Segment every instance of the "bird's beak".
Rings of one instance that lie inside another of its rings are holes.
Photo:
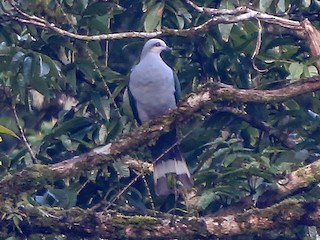
[[[163,50],[170,52],[172,51],[172,48],[165,46],[167,47]]]

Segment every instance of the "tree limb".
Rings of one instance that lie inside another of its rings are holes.
[[[280,17],[268,14],[251,9],[245,6],[241,6],[237,8],[232,10],[226,9],[220,9],[204,7],[200,7],[198,6],[190,0],[185,0],[185,2],[191,6],[196,10],[201,13],[205,13],[212,16],[217,16],[226,15],[219,18],[221,23],[230,23],[242,21],[252,19],[257,19],[264,22],[270,23],[281,26],[287,28],[298,30],[300,31],[303,30],[299,21],[295,21]]]
[[[70,239],[76,239],[77,236],[86,236],[92,238],[99,237],[111,239],[122,239],[126,238],[135,239],[171,239],[175,238],[184,239],[211,239],[214,237],[221,237],[234,236],[242,234],[252,234],[270,230],[291,228],[299,224],[316,226],[320,226],[320,202],[306,202],[302,200],[292,199],[288,199],[270,207],[263,209],[251,209],[241,213],[216,217],[211,216],[199,217],[176,217],[174,225],[171,224],[172,216],[168,214],[163,214],[157,217],[143,216],[130,216],[122,215],[113,211],[107,211],[97,212],[74,208],[67,210],[56,208],[49,208],[43,207],[35,208],[29,204],[20,206],[19,209],[21,216],[29,216],[19,221],[19,226],[23,232],[29,233],[55,233],[64,234]],[[6,219],[0,219],[1,226],[10,226],[10,221]]]
[[[218,111],[221,112],[225,112],[233,114],[236,117],[244,121],[249,123],[252,126],[263,131],[279,140],[285,147],[292,149],[296,145],[295,142],[290,139],[287,133],[281,131],[271,126],[267,123],[251,116],[250,115],[232,108],[225,107],[223,108],[219,108]]]
[[[281,180],[276,183],[276,187],[269,189],[260,196],[257,202],[257,207],[264,207],[269,206],[276,202],[280,201],[289,195],[301,189],[307,188],[308,187],[313,185],[311,184],[320,182],[320,158],[312,163],[298,169],[288,174],[285,178],[286,181]]]
[[[281,102],[293,97],[320,89],[320,76],[310,78],[302,79],[290,85],[274,90],[266,90],[238,89],[232,86],[220,83],[208,83],[196,92],[185,97],[181,102],[176,110],[162,117],[156,119],[135,129],[128,134],[104,146],[93,149],[89,152],[49,166],[37,165],[7,177],[0,181],[0,188],[4,190],[0,194],[0,201],[10,197],[14,200],[20,193],[41,187],[49,183],[62,178],[79,175],[95,168],[105,166],[110,160],[117,159],[134,151],[138,150],[140,146],[147,144],[153,141],[175,124],[180,125],[185,123],[196,113],[200,111],[204,111],[208,112],[215,108],[215,102],[226,101],[238,103],[252,103],[257,102],[262,103],[277,102]]]
[[[308,43],[308,45],[312,54],[314,57],[318,57],[320,54],[320,32],[312,25],[308,19],[306,19],[302,21],[302,25],[305,31],[305,37]],[[318,70],[320,73],[320,61],[317,61],[316,64]]]
[[[298,31],[303,31],[304,29],[299,21],[290,20],[285,18],[272,15],[261,12],[242,6],[233,10],[208,8],[198,6],[189,0],[185,1],[200,13],[206,13],[210,15],[210,19],[199,25],[185,29],[164,29],[154,32],[136,32],[138,31],[128,32],[114,33],[94,35],[83,35],[71,32],[58,27],[53,23],[48,22],[46,19],[38,17],[34,15],[30,15],[26,13],[13,4],[11,4],[17,15],[13,15],[7,12],[3,12],[3,16],[14,21],[17,21],[24,24],[30,24],[40,28],[53,31],[59,34],[70,38],[89,41],[110,40],[126,38],[151,38],[164,35],[191,36],[199,32],[204,32],[211,26],[219,24],[224,24],[237,23],[254,19],[264,22],[275,24],[285,28],[294,29]]]

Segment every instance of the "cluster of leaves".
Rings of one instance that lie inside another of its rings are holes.
[[[13,106],[16,110],[29,143],[39,163],[45,164],[56,163],[104,144],[130,130],[134,123],[127,114],[129,105],[123,101],[123,94],[127,84],[127,75],[132,65],[137,63],[143,40],[127,39],[88,42],[68,38],[56,33],[9,20],[4,17],[0,29],[0,105],[3,110],[0,114],[0,131],[1,135],[0,166],[1,176],[24,168],[32,163],[30,155],[23,144],[9,129],[19,133],[14,119]],[[319,155],[318,113],[320,109],[319,94],[315,93],[278,104],[249,104],[244,106],[234,103],[220,103],[215,111],[194,117],[186,126],[181,126],[182,133],[192,131],[182,142],[182,149],[195,179],[195,187],[199,196],[198,206],[205,212],[214,212],[223,206],[229,206],[247,196],[252,196],[256,199],[274,180],[274,176],[282,175],[312,160]],[[270,89],[280,87],[300,78],[318,74],[314,64],[317,59],[311,58],[304,40],[298,34],[264,26],[262,45],[256,60],[257,67],[268,72],[259,72],[253,66],[251,57],[256,45],[258,26],[254,20],[237,23],[214,26],[200,34],[188,37],[167,36],[163,38],[174,50],[173,55],[162,56],[178,73],[184,93],[188,93],[212,79],[241,88]],[[164,28],[184,29],[201,24],[211,17],[198,12],[181,0],[164,1],[148,0],[96,1],[21,0],[15,3],[17,7],[26,12],[44,18],[58,27],[71,32],[88,35],[113,32],[136,31],[152,31]],[[112,200],[137,174],[118,160],[102,169],[97,169],[84,176],[59,182],[38,191],[44,196],[54,196],[41,202],[57,206],[70,207],[77,205],[86,208],[105,200]],[[273,1],[261,0],[257,1],[241,1],[241,3],[274,14],[286,14],[292,19],[299,19],[320,10],[317,1]],[[152,205],[147,197],[149,186],[153,197],[152,179],[148,176],[137,181],[117,200],[118,206],[129,204],[143,211]],[[277,139],[260,129],[256,128],[233,113],[222,111],[224,107],[241,110],[252,117],[273,127],[275,131],[286,133],[296,144],[294,148],[288,149]],[[236,1],[224,0],[217,2],[201,0],[196,3],[202,6],[233,9],[240,4]],[[174,206],[174,199],[155,199],[155,208],[167,211]],[[3,1],[1,11],[6,11],[14,16],[16,11]],[[147,158],[148,154],[140,153],[139,158]],[[181,203],[181,209],[186,207]]]

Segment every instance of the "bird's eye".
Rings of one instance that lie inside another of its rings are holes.
[[[160,47],[161,44],[158,42],[154,44],[154,46],[159,47]]]

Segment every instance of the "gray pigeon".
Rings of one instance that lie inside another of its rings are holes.
[[[141,124],[152,119],[168,113],[170,110],[175,109],[180,97],[180,84],[176,74],[162,59],[160,55],[162,51],[166,51],[171,50],[162,39],[150,39],[145,44],[142,51],[139,63],[133,67],[130,77],[128,90],[130,103],[135,118],[139,124]],[[152,155],[154,159],[154,175],[155,191],[158,196],[164,196],[176,192],[177,184],[182,184],[185,189],[190,189],[193,185],[193,181],[185,161],[182,156],[178,145],[175,145],[177,141],[176,131],[175,129],[160,136],[155,145],[150,147]]]

